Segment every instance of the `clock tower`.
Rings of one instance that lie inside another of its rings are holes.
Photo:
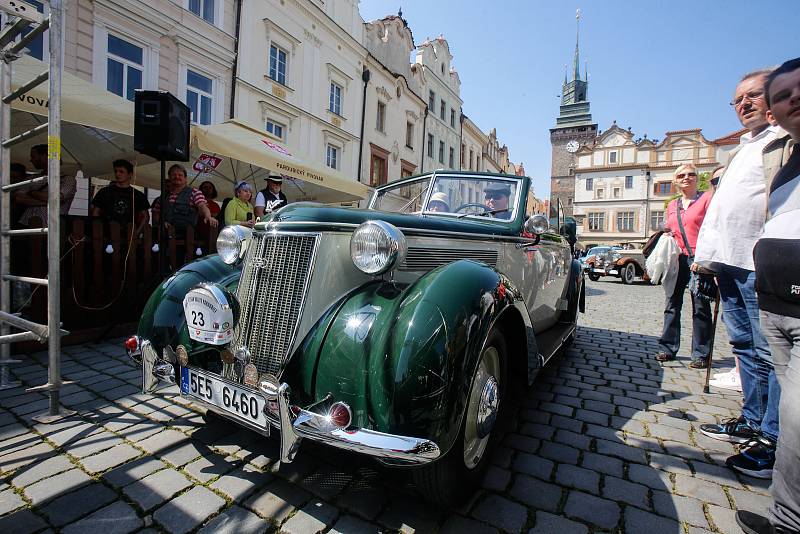
[[[556,120],[556,127],[549,129],[552,148],[551,183],[551,210],[555,210],[559,199],[563,205],[566,215],[571,216],[573,212],[573,204],[575,188],[574,170],[576,165],[576,152],[586,145],[592,145],[597,135],[597,124],[592,122],[588,97],[588,73],[586,67],[583,80],[579,71],[579,51],[578,34],[576,29],[576,43],[573,64],[572,80],[568,80],[566,71],[562,87],[560,113]],[[580,19],[580,9],[576,14],[577,24]]]

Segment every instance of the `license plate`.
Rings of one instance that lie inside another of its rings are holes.
[[[215,406],[234,416],[235,418],[264,429],[269,430],[269,426],[265,414],[266,401],[262,395],[254,393],[228,381],[193,368],[183,367],[181,373],[181,381],[180,386],[181,392]]]

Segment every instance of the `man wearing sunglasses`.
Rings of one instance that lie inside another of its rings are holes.
[[[509,200],[511,193],[509,186],[504,183],[494,183],[489,185],[484,189],[485,199],[485,204],[488,208],[487,212],[492,214],[495,218],[502,219],[510,219],[511,212],[508,208]]]
[[[775,374],[770,349],[760,326],[758,301],[756,296],[753,249],[764,228],[766,216],[767,182],[762,155],[764,147],[779,136],[779,128],[769,125],[764,90],[766,80],[772,69],[765,69],[745,75],[736,87],[732,105],[741,123],[748,131],[742,138],[712,199],[698,237],[695,263],[716,272],[725,323],[733,352],[738,357],[743,395],[742,415],[719,424],[702,424],[699,430],[708,437],[742,445],[741,452],[728,458],[726,462],[729,467],[754,477],[772,478],[779,428],[778,413],[780,390]]]

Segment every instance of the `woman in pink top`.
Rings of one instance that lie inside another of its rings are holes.
[[[655,356],[656,360],[661,362],[674,360],[680,346],[680,317],[685,291],[690,278],[690,267],[692,263],[696,241],[711,198],[711,194],[699,192],[697,188],[697,168],[691,164],[682,164],[674,171],[674,183],[681,196],[670,202],[667,208],[666,227],[675,239],[680,250],[678,275],[674,291],[666,300],[664,314],[664,326],[659,342],[660,351]],[[692,350],[690,368],[705,368],[708,363],[709,342],[711,338],[712,326],[710,302],[692,295],[693,321]]]

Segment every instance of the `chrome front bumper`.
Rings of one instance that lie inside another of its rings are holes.
[[[270,411],[266,414],[270,424],[280,431],[280,462],[291,463],[295,457],[303,438],[340,448],[366,454],[388,464],[422,465],[437,459],[441,453],[437,444],[430,440],[390,434],[362,428],[339,428],[332,424],[328,415],[306,410],[291,403],[290,387],[285,383],[262,381],[257,390],[252,388],[250,393],[260,393],[267,401],[267,406],[277,404],[277,413]],[[141,340],[137,351],[128,351],[129,356],[137,363],[142,364],[142,393],[153,393],[160,383],[174,385],[177,363],[171,350],[166,349],[160,357],[149,340]],[[192,397],[188,398],[226,418],[224,411]],[[238,423],[236,418],[228,418]]]

